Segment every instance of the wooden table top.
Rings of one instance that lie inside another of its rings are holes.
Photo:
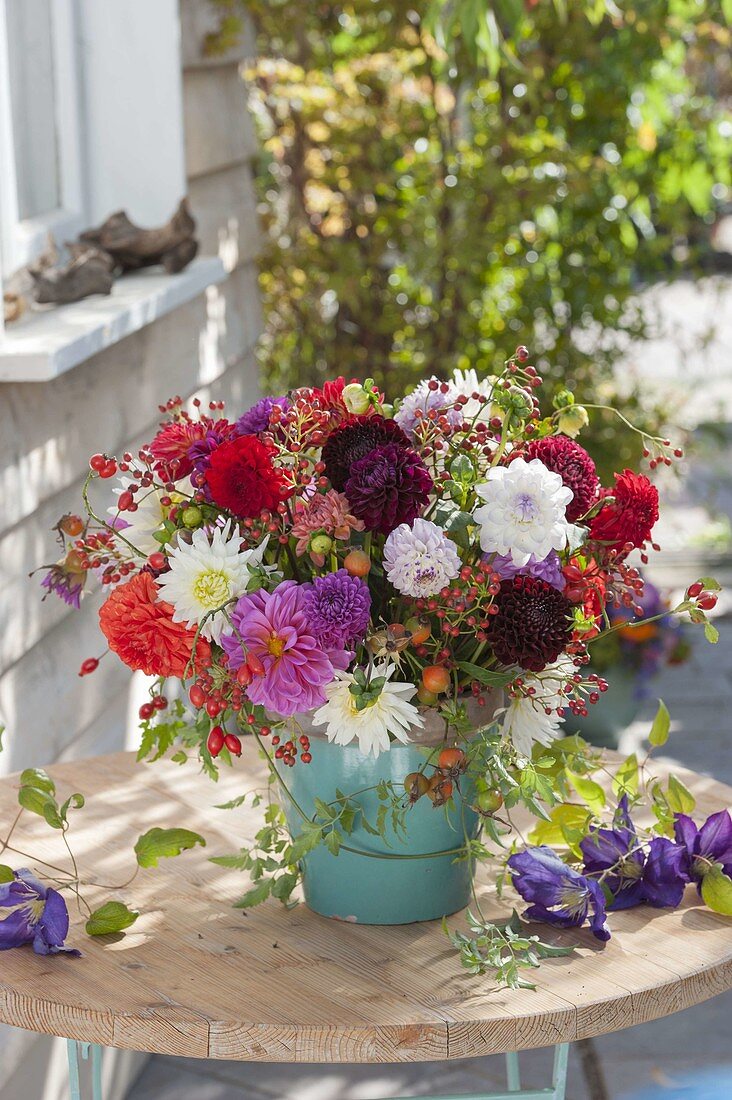
[[[538,991],[493,990],[488,980],[467,975],[437,922],[395,927],[369,927],[323,919],[301,905],[288,912],[273,900],[245,914],[230,907],[248,885],[245,875],[210,864],[208,856],[231,853],[258,828],[261,810],[220,811],[212,806],[258,785],[264,767],[248,745],[241,760],[215,786],[191,765],[136,764],[131,754],[104,756],[50,768],[61,796],[79,789],[88,798],[86,807],[72,816],[71,843],[85,878],[107,883],[124,882],[134,868],[133,843],[139,834],[154,826],[191,828],[206,836],[208,844],[140,873],[132,886],[115,895],[143,913],[124,937],[91,940],[83,933],[83,920],[72,903],[70,943],[83,949],[83,958],[37,956],[28,948],[3,953],[0,969],[0,1020],[27,1029],[128,1049],[205,1058],[299,1062],[401,1062],[467,1057],[547,1045],[611,1032],[676,1012],[732,988],[732,922],[705,909],[689,887],[683,907],[675,911],[641,908],[610,914],[611,941],[603,946],[586,931],[550,932],[554,941],[579,944],[572,956],[544,961],[534,975]],[[24,813],[13,843],[55,864],[64,862],[60,839],[40,819]],[[674,769],[697,794],[699,816],[732,804],[732,790],[709,779]],[[0,781],[0,821],[11,822],[17,806],[17,776]],[[490,886],[490,869],[482,870],[481,903],[490,915],[506,915],[511,902],[498,903]],[[86,895],[94,906],[111,897],[108,890],[89,890]]]

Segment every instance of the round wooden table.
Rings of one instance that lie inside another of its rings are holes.
[[[191,765],[136,763],[132,754],[115,754],[49,768],[61,797],[80,790],[88,801],[83,811],[72,811],[69,839],[84,879],[107,884],[123,883],[134,870],[133,844],[138,836],[154,826],[190,828],[206,836],[207,845],[140,872],[130,887],[116,891],[93,887],[85,892],[92,906],[117,896],[142,914],[125,935],[92,940],[83,933],[84,918],[70,901],[72,925],[68,943],[83,950],[83,958],[35,956],[30,948],[3,953],[0,971],[0,1021],[72,1040],[72,1084],[78,1044],[121,1048],[199,1058],[299,1062],[387,1063],[454,1059],[558,1045],[554,1085],[543,1097],[562,1096],[567,1043],[650,1021],[698,1003],[732,987],[732,922],[704,908],[692,887],[676,911],[641,908],[610,914],[611,941],[602,946],[587,930],[540,929],[549,939],[578,945],[572,956],[544,961],[532,975],[537,991],[494,990],[488,980],[464,973],[438,922],[394,927],[371,927],[325,919],[300,906],[288,911],[274,900],[246,913],[231,907],[248,885],[245,875],[210,864],[208,857],[232,853],[260,827],[262,809],[219,810],[214,805],[266,783],[263,765],[250,743],[239,761],[214,785]],[[69,865],[59,836],[40,819],[24,812],[12,844],[55,865]],[[674,769],[696,796],[698,818],[732,804],[732,790],[706,778]],[[497,901],[488,867],[481,870],[481,905],[489,915],[508,916],[512,900]],[[0,821],[10,823],[17,812],[17,776],[0,780]],[[519,1087],[516,1060],[509,1058],[509,1096]],[[33,862],[6,851],[2,860],[18,867]]]

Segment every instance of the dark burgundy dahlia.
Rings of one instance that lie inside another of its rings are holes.
[[[565,486],[571,489],[574,496],[566,510],[566,517],[569,522],[575,522],[586,513],[597,498],[600,484],[593,460],[584,448],[573,440],[562,435],[548,437],[530,442],[525,452],[528,460],[537,458],[551,471],[559,474]]]
[[[572,605],[564,595],[549,583],[539,578],[521,574],[501,582],[500,592],[494,600],[498,610],[491,618],[488,639],[499,662],[509,666],[515,664],[529,671],[538,672],[556,660],[569,642],[572,630],[571,619]]]
[[[366,529],[387,535],[402,523],[411,524],[420,514],[428,502],[433,483],[425,464],[413,449],[393,443],[388,443],[372,449],[352,466],[344,487],[345,494],[356,517],[363,521]]]
[[[396,422],[380,416],[354,416],[333,431],[329,436],[322,450],[322,460],[325,465],[325,472],[335,490],[343,491],[352,471],[353,465],[381,445],[392,443],[410,447],[411,442]]]

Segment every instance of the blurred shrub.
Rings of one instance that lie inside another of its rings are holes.
[[[519,342],[530,345],[538,366],[581,393],[610,391],[621,337],[643,338],[648,327],[633,298],[639,282],[700,263],[707,234],[698,232],[730,190],[730,123],[721,113],[730,37],[719,5],[678,0],[646,0],[622,11],[602,0],[558,6],[543,0],[489,4],[484,0],[436,0],[420,7],[402,0],[302,3],[298,0],[220,0],[226,33],[235,35],[237,14],[244,7],[254,22],[258,56],[247,69],[253,108],[264,144],[259,182],[269,239],[260,274],[268,327],[260,351],[270,387],[277,391],[339,373],[373,377],[393,392],[431,374],[471,366],[483,372]],[[632,457],[633,443],[613,423],[600,424],[593,445],[606,446],[610,466]]]

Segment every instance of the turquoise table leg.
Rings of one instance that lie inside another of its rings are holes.
[[[444,1095],[437,1097],[430,1097],[429,1100],[565,1100],[569,1049],[569,1044],[561,1044],[554,1047],[554,1056],[551,1087],[521,1090],[518,1056],[516,1053],[506,1053],[507,1082],[508,1092],[479,1092]],[[407,1100],[406,1097],[395,1097],[390,1100]]]
[[[92,1085],[91,1100],[103,1100],[102,1085],[102,1048],[95,1044],[73,1040],[67,1040],[67,1051],[69,1079],[70,1100],[82,1100],[79,1063],[79,1056],[85,1061],[91,1060]]]
[[[525,1090],[521,1090],[518,1054],[511,1052],[506,1054],[507,1092],[491,1093],[480,1092],[455,1094],[429,1098],[429,1100],[565,1100],[569,1050],[569,1043],[555,1046],[551,1087]],[[70,1094],[70,1100],[82,1100],[79,1065],[79,1055],[84,1060],[89,1060],[91,1053],[92,1075],[92,1087],[91,1100],[103,1100],[101,1072],[102,1048],[96,1044],[67,1040]],[[410,1100],[405,1097],[395,1097],[390,1100]]]

